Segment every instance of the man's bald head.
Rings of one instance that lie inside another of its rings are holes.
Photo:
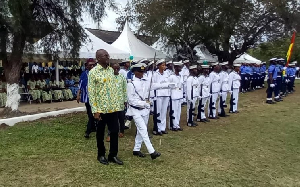
[[[107,51],[103,49],[98,49],[100,50],[97,50],[96,54],[96,58],[99,64],[103,66],[107,66],[109,63],[109,55]]]

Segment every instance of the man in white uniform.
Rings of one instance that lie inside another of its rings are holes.
[[[180,74],[179,72],[181,71],[182,67],[182,62],[175,62],[173,63],[175,72],[169,78],[169,82],[174,83],[176,84],[175,88],[171,89],[171,93],[170,112],[171,116],[170,123],[170,129],[173,131],[182,131],[182,128],[180,128],[180,124],[181,108],[181,104],[183,97],[183,78]]]
[[[124,66],[122,67],[124,68],[120,69],[119,73],[125,77],[125,79],[127,79],[127,75],[130,69],[130,62],[128,61],[124,61],[126,62],[122,62],[121,61],[120,66]]]
[[[239,64],[234,64],[234,69],[229,75],[229,85],[231,97],[230,102],[230,108],[229,112],[232,113],[238,113],[238,108],[239,90],[241,85],[240,80],[241,82],[241,78],[239,74],[239,70],[241,65]]]
[[[200,92],[198,110],[197,121],[199,122],[203,122],[205,123],[210,121],[206,118],[205,112],[205,108],[208,100],[209,100],[210,96],[210,86],[209,69],[210,68],[209,65],[201,65],[203,71],[203,75],[201,75],[198,79],[200,87]]]
[[[228,82],[229,76],[227,72],[228,69],[227,64],[228,66],[228,62],[224,62],[220,64],[222,68],[221,72],[219,73],[220,79],[220,94],[219,92],[220,97],[218,111],[218,116],[221,117],[226,117],[229,115],[226,115],[225,110],[225,109],[227,106],[226,104],[227,94],[229,90]]]
[[[197,71],[197,65],[192,65],[194,66],[190,66],[190,75],[187,80],[186,82],[187,88],[187,95],[186,93],[187,101],[187,126],[192,127],[194,127],[198,125],[192,121],[195,114],[195,108],[196,102],[199,96],[199,84],[197,76],[198,69]]]
[[[170,88],[165,88],[163,89],[159,88],[159,84],[169,83],[168,76],[169,75],[165,72],[166,66],[165,59],[162,59],[157,62],[158,70],[154,72],[152,80],[152,84],[151,87],[156,87],[160,89],[154,89],[154,94],[156,98],[157,110],[157,115],[156,113],[157,121],[157,132],[155,128],[154,126],[153,133],[155,135],[160,135],[167,134],[166,127],[166,118],[168,105],[170,97]]]
[[[183,91],[184,95],[183,104],[186,104],[187,100],[186,102],[186,88],[187,90],[186,83],[187,79],[189,76],[189,67],[190,63],[189,60],[186,60],[182,63],[184,63],[184,65],[180,73],[181,76],[183,76],[184,84]]]
[[[213,69],[214,70],[210,73],[209,77],[211,82],[210,91],[211,96],[210,97],[209,105],[208,110],[210,120],[211,119],[218,119],[218,117],[216,115],[216,104],[220,90],[220,77],[218,73],[219,73],[220,68],[218,64],[219,63],[214,63],[213,65],[212,63]]]
[[[135,145],[133,151],[133,155],[140,157],[146,157],[140,150],[143,142],[146,144],[147,149],[150,154],[152,159],[155,159],[161,155],[159,152],[156,152],[149,138],[147,128],[150,110],[150,102],[148,99],[150,86],[147,84],[147,80],[143,78],[144,71],[146,67],[146,64],[140,63],[132,66],[132,70],[135,75],[132,80],[132,81],[128,83],[127,88],[128,105],[129,105],[126,116],[132,116],[136,126],[137,130],[135,141]]]

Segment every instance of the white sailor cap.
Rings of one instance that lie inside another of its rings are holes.
[[[138,63],[136,64],[132,66],[131,65],[131,70],[132,72],[137,71],[144,71],[147,66],[146,64],[142,63]]]
[[[268,61],[276,61],[278,59],[276,58],[272,58]]]
[[[191,61],[187,60],[185,60],[183,61],[184,65],[185,63],[189,63]]]
[[[165,63],[166,60],[165,59],[162,59],[158,60],[156,64],[157,66],[163,63]]]
[[[202,69],[209,69],[211,67],[208,65],[201,65]]]
[[[262,64],[266,64],[266,62],[262,62]]]
[[[228,65],[228,61],[226,62],[220,63],[221,66],[226,65]]]
[[[183,65],[182,61],[178,61],[180,62],[173,62],[174,66],[182,66]]]
[[[241,64],[237,63],[232,65],[235,67],[241,67]]]
[[[166,65],[171,64],[172,64],[172,61],[168,61],[166,64]]]
[[[139,63],[148,63],[150,61],[147,59],[143,59],[139,61],[137,62]]]
[[[196,69],[197,69],[197,65],[193,65],[189,67],[189,70]]]
[[[217,61],[216,63],[212,63],[211,66],[215,66],[219,64]]]
[[[148,66],[150,66],[154,64],[154,61],[150,61],[152,62],[148,63]]]

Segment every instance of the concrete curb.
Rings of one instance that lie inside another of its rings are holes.
[[[32,115],[28,115],[17,117],[4,119],[0,119],[0,124],[4,124],[3,123],[9,126],[13,126],[17,123],[22,122],[33,121],[42,118],[46,117],[62,115],[63,114],[67,114],[75,112],[81,112],[86,111],[86,108],[84,107],[76,107],[78,108],[67,109],[42,113]]]

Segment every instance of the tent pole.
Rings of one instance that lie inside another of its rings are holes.
[[[56,81],[57,86],[59,83],[59,68],[58,63],[59,65],[58,61],[59,60],[55,61],[55,67]]]

